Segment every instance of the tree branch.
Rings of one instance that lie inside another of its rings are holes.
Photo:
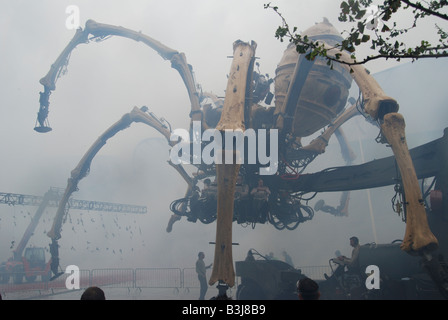
[[[448,15],[437,12],[437,11],[426,8],[419,3],[412,3],[411,1],[407,0],[400,0],[404,3],[414,8],[422,11],[430,15],[436,16],[442,19],[447,20],[448,20]]]
[[[306,59],[313,60],[319,56],[327,60],[327,64],[332,66],[335,61],[349,66],[365,64],[370,61],[382,58],[398,60],[405,59],[410,59],[415,60],[425,58],[437,58],[448,57],[448,46],[445,40],[448,38],[448,34],[437,25],[441,45],[436,46],[432,46],[426,41],[422,40],[421,45],[414,48],[407,49],[405,44],[397,41],[391,42],[394,37],[416,27],[415,21],[412,27],[405,29],[395,29],[395,24],[391,30],[385,23],[381,32],[388,32],[390,36],[385,39],[375,31],[377,38],[371,41],[369,34],[364,34],[364,30],[366,26],[366,22],[358,21],[357,28],[352,28],[347,37],[339,44],[330,49],[345,50],[352,54],[352,61],[344,61],[340,59],[341,54],[336,53],[331,55],[327,54],[328,48],[320,45],[319,41],[310,41],[308,37],[295,34],[296,28],[291,32],[286,20],[278,10],[278,7],[274,7],[267,3],[264,7],[274,10],[281,19],[283,25],[277,29],[276,36],[281,42],[286,37],[291,42],[295,44],[297,51],[301,54],[306,54]],[[414,3],[409,0],[385,0],[384,3],[391,7],[385,7],[379,16],[385,16],[381,19],[386,22],[393,15],[403,2],[409,6],[404,9],[411,7],[415,9],[414,14],[415,20],[422,17],[426,15],[432,15],[448,21],[448,15],[440,13],[434,10],[440,9],[448,5],[448,0],[440,0],[440,2],[432,2],[429,7],[425,7],[419,3]],[[365,11],[361,5],[366,5],[363,1],[353,0],[347,2],[343,1],[341,4],[342,11],[340,21],[346,21],[347,15],[352,22],[363,18]],[[377,53],[358,61],[354,55],[355,47],[370,40],[372,49],[377,49]],[[416,13],[417,9],[424,13]]]

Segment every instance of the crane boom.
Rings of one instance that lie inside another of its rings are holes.
[[[57,193],[50,189],[42,198],[42,200],[35,214],[32,218],[30,223],[27,228],[21,240],[16,248],[13,252],[14,261],[21,261],[23,252],[29,240],[38,224],[39,221],[45,209],[48,205],[51,200],[55,201],[57,197]]]

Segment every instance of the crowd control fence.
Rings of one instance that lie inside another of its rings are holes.
[[[28,291],[47,291],[72,289],[79,284],[79,289],[84,289],[91,286],[95,286],[113,288],[134,288],[138,289],[153,288],[171,288],[177,290],[187,290],[200,287],[199,281],[196,273],[195,268],[108,268],[103,269],[79,270],[79,277],[77,282],[73,273],[64,273],[55,280],[48,280],[48,276],[43,278],[39,275],[33,276],[29,274],[26,276],[11,274],[7,282],[4,278],[0,284],[0,293],[5,294],[13,292]],[[331,274],[330,266],[307,266],[298,268],[307,276],[316,280],[323,280],[324,273]],[[240,281],[239,277],[236,277],[235,288],[237,288]],[[210,277],[211,270],[207,268],[207,277]]]

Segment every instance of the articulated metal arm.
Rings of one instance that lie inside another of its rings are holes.
[[[52,240],[50,247],[50,251],[52,259],[51,265],[51,269],[55,276],[51,279],[55,279],[63,273],[58,271],[59,265],[59,248],[58,241],[61,237],[61,231],[64,217],[68,211],[67,204],[73,192],[77,191],[77,186],[80,180],[88,174],[92,160],[102,147],[106,144],[107,140],[114,136],[118,132],[127,128],[134,122],[142,122],[154,128],[164,135],[170,145],[174,144],[170,140],[170,131],[151,113],[147,113],[147,107],[138,108],[134,107],[132,111],[122,116],[122,118],[106,130],[94,143],[85,154],[78,164],[76,168],[71,172],[71,176],[68,180],[67,186],[63,195],[60,200],[51,230],[47,234]],[[179,166],[175,166],[179,173],[184,177],[188,184],[191,184],[191,179],[185,174],[185,170]]]
[[[191,121],[201,121],[202,117],[200,113],[200,104],[191,66],[187,63],[185,55],[164,45],[151,37],[135,31],[118,26],[98,23],[92,20],[88,20],[83,31],[80,27],[76,32],[76,34],[51,67],[47,75],[39,81],[44,87],[44,92],[40,92],[40,108],[38,114],[38,126],[34,127],[37,132],[47,132],[52,129],[48,126],[49,97],[52,91],[55,90],[55,84],[57,79],[67,64],[72,51],[79,43],[87,43],[93,39],[103,39],[109,36],[119,36],[142,42],[150,47],[159,53],[163,59],[171,61],[172,67],[178,71],[183,80],[188,92],[191,104]],[[88,35],[92,35],[91,39]]]
[[[354,159],[353,152],[349,148],[346,142],[341,139],[341,126],[346,122],[355,116],[360,115],[356,103],[348,108],[341,114],[325,129],[323,133],[316,138],[311,141],[309,145],[303,147],[303,149],[313,151],[319,154],[324,153],[330,139],[333,134],[336,134],[342,150],[346,149],[346,154],[343,153],[344,159],[346,162],[350,162]]]
[[[67,66],[69,58],[71,53],[77,46],[79,44],[88,42],[88,32],[79,28],[76,32],[73,38],[52,65],[49,71],[46,76],[40,79],[40,83],[45,87],[45,91],[54,91],[56,87],[56,82],[63,72],[64,68]]]
[[[131,112],[126,114],[118,121],[106,130],[94,143],[85,154],[78,164],[76,168],[71,172],[71,176],[68,180],[67,186],[59,204],[52,228],[48,233],[48,236],[54,240],[58,240],[61,236],[61,229],[64,217],[66,213],[66,206],[72,193],[76,191],[79,181],[85,177],[89,172],[91,163],[93,159],[102,147],[106,144],[107,140],[114,136],[117,133],[129,127],[132,122],[142,122],[154,128],[165,136],[170,144],[173,143],[169,141],[170,133],[167,129],[162,126],[160,122],[154,119],[154,117],[135,107]],[[187,184],[191,181],[187,180]],[[141,109],[146,109],[146,106]]]

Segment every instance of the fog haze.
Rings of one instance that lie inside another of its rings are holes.
[[[39,82],[76,32],[66,28],[67,5],[77,5],[80,10],[81,28],[89,18],[101,23],[121,26],[141,32],[180,52],[184,52],[195,73],[196,80],[205,90],[223,97],[231,62],[232,45],[235,40],[256,41],[261,72],[273,77],[286,45],[273,37],[281,21],[273,11],[264,9],[262,1],[116,1],[17,1],[7,0],[0,3],[0,133],[2,138],[0,191],[42,196],[50,187],[65,188],[71,172],[94,141],[108,128],[134,107],[146,106],[159,117],[167,119],[173,128],[188,128],[190,107],[187,91],[177,71],[151,48],[129,39],[114,37],[99,43],[80,44],[71,54],[67,72],[56,82],[56,89],[50,97],[49,123],[53,130],[45,135],[34,131],[42,86]],[[71,211],[62,231],[60,254],[61,266],[73,264],[85,269],[115,267],[192,267],[199,251],[205,251],[207,264],[213,261],[215,233],[216,224],[191,223],[183,219],[175,224],[171,233],[165,231],[170,215],[169,204],[184,195],[187,185],[180,175],[167,164],[169,148],[158,132],[143,124],[135,123],[109,140],[93,160],[89,175],[80,182],[72,198],[148,206],[146,215]],[[293,231],[280,231],[268,224],[245,228],[235,223],[233,227],[234,260],[243,259],[248,249],[253,248],[264,254],[272,251],[279,259],[284,249],[291,255],[296,266],[326,265],[337,249],[346,255],[350,255],[349,236],[357,235],[362,243],[375,242],[386,243],[403,237],[405,225],[392,209],[393,186],[370,190],[372,209],[368,208],[368,190],[352,191],[348,217],[335,217],[323,212],[316,212],[313,220],[306,222]],[[375,61],[366,66],[375,76],[386,93],[399,101],[401,113],[405,116],[409,148],[440,138],[448,124],[446,81],[448,65],[442,58],[438,60],[410,62]],[[290,24],[304,30],[326,17],[341,31],[348,27],[337,20],[340,1],[316,0],[312,1],[278,1],[271,3],[278,6]],[[11,255],[11,246],[17,245],[37,207],[0,205],[0,259],[5,262]],[[360,117],[355,117],[343,127],[357,156],[356,164],[392,155],[390,149],[374,142],[379,130]],[[332,138],[326,151],[306,171],[315,172],[330,167],[344,165],[336,139]],[[46,247],[51,240],[45,234],[50,228],[56,209],[48,207],[29,244]],[[309,205],[320,199],[333,206],[338,206],[340,193],[325,193],[317,196]],[[351,95],[357,98],[358,88],[353,84]]]

